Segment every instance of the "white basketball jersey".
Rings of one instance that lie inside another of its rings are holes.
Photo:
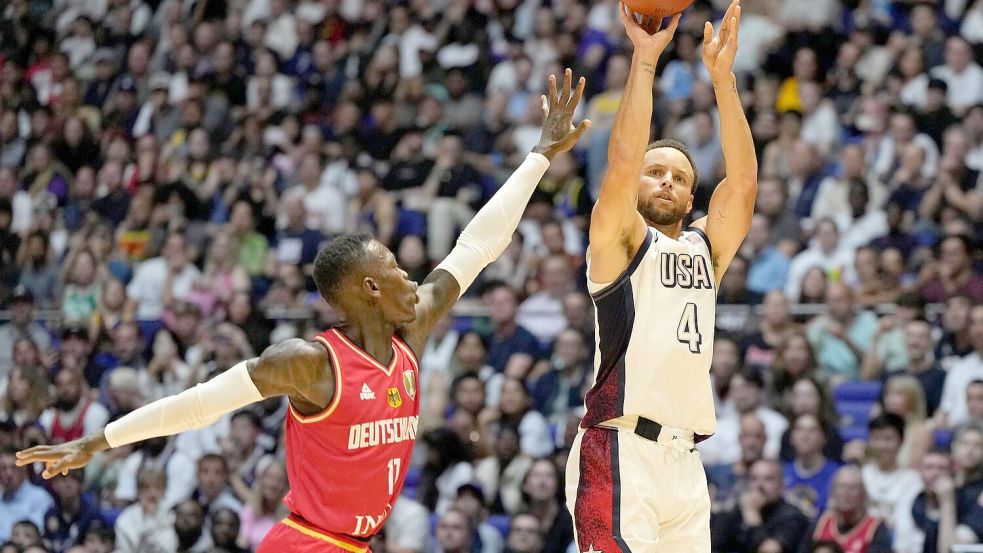
[[[625,271],[614,282],[607,284],[587,283],[595,305],[596,331],[594,385],[586,397],[586,412],[582,424],[584,428],[622,417],[642,416],[666,426],[690,430],[699,436],[709,436],[717,430],[709,373],[714,335],[716,292],[709,240],[700,229],[688,228],[675,240],[650,227],[645,240]]]

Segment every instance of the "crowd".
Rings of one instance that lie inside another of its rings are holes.
[[[152,400],[181,391],[288,337],[311,337],[335,318],[313,286],[310,266],[321,243],[343,231],[368,231],[393,248],[402,267],[418,282],[450,250],[457,232],[537,142],[545,78],[567,67],[588,80],[581,114],[594,122],[575,152],[556,156],[505,255],[487,269],[465,300],[482,308],[442,321],[422,356],[420,440],[406,488],[372,549],[378,553],[562,553],[574,550],[572,524],[563,502],[562,468],[592,379],[595,334],[584,269],[585,231],[605,167],[609,130],[627,78],[629,47],[612,0],[11,0],[0,3],[0,301],[10,318],[0,331],[0,553],[250,552],[284,513],[283,400],[267,400],[199,431],[106,451],[84,469],[43,482],[36,468],[16,468],[14,450],[78,438]],[[712,534],[716,552],[850,551],[930,553],[983,541],[983,178],[983,0],[744,0],[736,72],[759,157],[759,192],[750,234],[719,287],[718,303],[740,306],[720,314],[711,372],[719,421],[717,435],[699,445],[713,501]],[[723,172],[717,112],[699,55],[702,24],[722,15],[723,1],[698,0],[689,10],[658,71],[653,137],[676,137],[691,149],[700,177],[693,216],[700,215]],[[843,391],[863,389],[874,397],[851,411]]]

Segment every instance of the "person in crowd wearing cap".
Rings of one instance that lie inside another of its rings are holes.
[[[51,337],[41,324],[34,320],[34,297],[30,290],[23,286],[17,286],[13,291],[9,303],[11,311],[11,318],[10,322],[0,326],[0,380],[5,379],[13,365],[13,354],[15,342],[22,337],[30,340],[42,351],[47,351],[51,345]]]
[[[55,503],[45,514],[43,527],[45,539],[55,551],[64,551],[72,546],[82,544],[89,529],[97,520],[102,523],[103,519],[98,506],[90,495],[83,492],[83,472],[78,470],[73,470],[67,475],[56,477],[51,484]]]
[[[485,503],[485,497],[480,486],[470,483],[458,487],[457,496],[451,507],[466,514],[470,519],[470,525],[476,529],[475,544],[472,550],[476,553],[501,553],[504,547],[504,540],[500,532],[488,522],[489,513]]]

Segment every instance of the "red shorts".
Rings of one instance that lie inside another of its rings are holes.
[[[276,524],[269,531],[260,544],[256,553],[372,553],[367,545],[357,545],[314,528],[291,515]]]

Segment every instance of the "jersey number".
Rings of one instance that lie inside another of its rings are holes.
[[[685,305],[681,318],[677,327],[677,339],[680,343],[687,344],[690,352],[697,354],[701,352],[702,337],[698,327],[697,306],[691,302]]]
[[[393,495],[399,476],[401,464],[401,458],[391,458],[388,464],[388,492],[390,497]]]

